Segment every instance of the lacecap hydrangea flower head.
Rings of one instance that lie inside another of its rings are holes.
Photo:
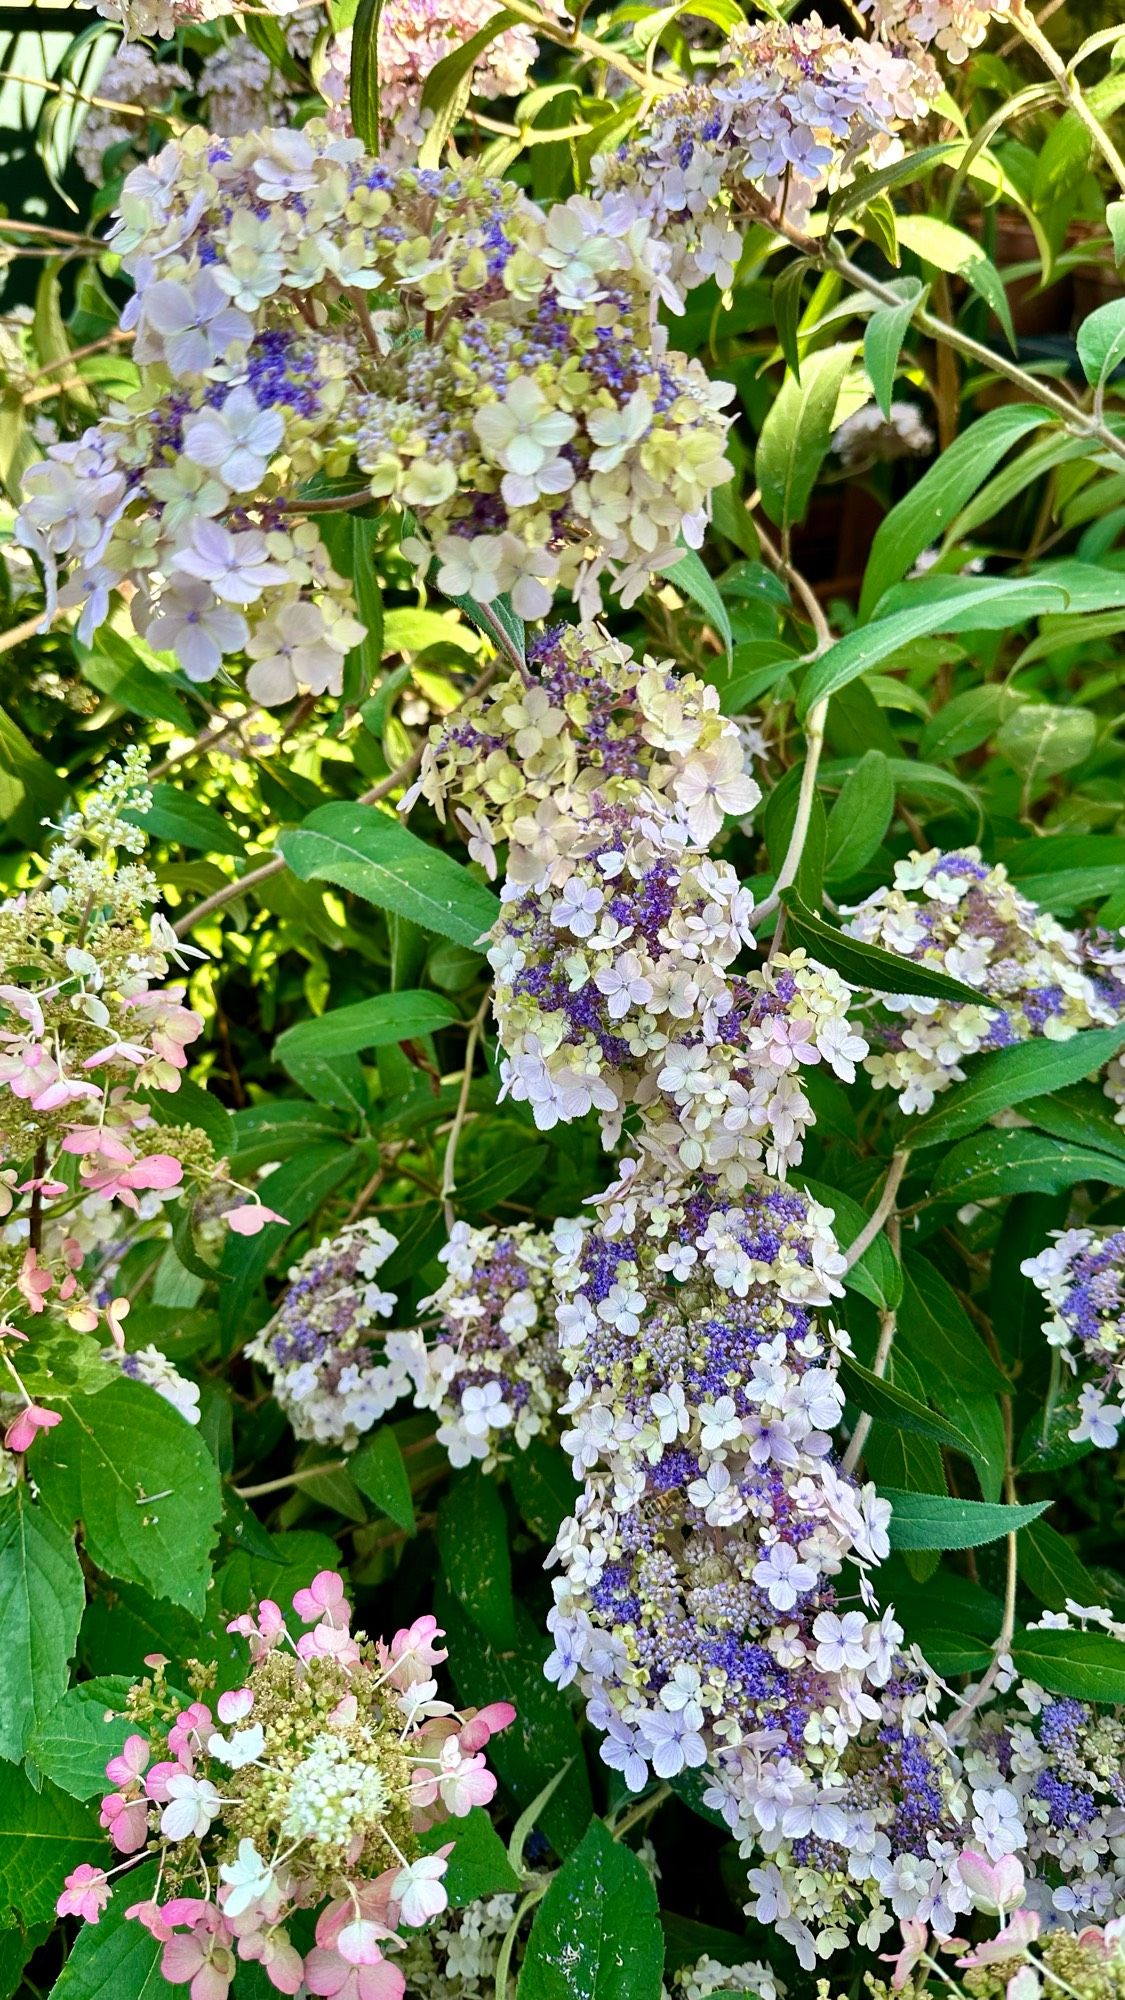
[[[557,1411],[566,1387],[559,1357],[552,1284],[553,1246],[549,1234],[526,1223],[507,1228],[473,1227],[458,1221],[439,1257],[447,1272],[442,1284],[417,1307],[431,1330],[415,1332],[410,1353],[416,1406],[438,1416],[437,1438],[456,1468],[479,1461],[487,1472],[512,1451],[524,1449],[536,1435],[557,1436]]]
[[[373,1219],[352,1222],[308,1251],[288,1272],[288,1286],[274,1314],[246,1350],[269,1374],[272,1390],[299,1439],[352,1446],[386,1414],[411,1385],[405,1336],[384,1333],[384,1324],[393,1312],[397,1296],[380,1285],[378,1273],[397,1247],[397,1239]]]
[[[557,589],[574,590],[597,606],[603,573],[628,597],[702,535],[712,490],[731,473],[723,454],[729,389],[665,346],[653,319],[660,252],[621,207],[575,199],[544,213],[513,185],[466,171],[391,170],[316,122],[218,141],[196,128],[128,176],[110,241],[137,289],[123,316],[143,378],[136,394],[28,472],[17,534],[43,559],[50,587],[59,562],[71,572],[64,601],[83,606],[78,633],[88,639],[108,615],[112,593],[129,584],[135,629],[204,682],[234,653],[248,655],[247,692],[266,705],[340,689],[344,658],[362,636],[349,587],[334,569],[300,492],[315,476],[353,482],[357,505],[377,498],[410,511],[416,527],[410,546],[424,572],[437,554],[439,588],[487,603],[506,592],[521,617],[545,615]]]
[[[552,628],[530,643],[526,673],[514,673],[459,708],[456,717],[433,726],[415,785],[401,802],[407,811],[420,795],[444,818],[450,805],[475,857],[495,879],[497,842],[509,843],[508,879],[532,883],[541,871],[537,852],[561,815],[587,818],[601,806],[660,799],[681,815],[694,842],[704,847],[720,832],[726,814],[747,815],[760,800],[736,726],[721,715],[717,691],[694,675],[674,673],[670,663],[641,658],[597,625]]]
[[[895,134],[924,113],[937,87],[930,64],[828,27],[815,15],[802,22],[759,21],[735,32],[715,74],[655,103],[638,137],[594,158],[594,188],[623,198],[671,250],[673,282],[688,289],[713,277],[723,289],[731,284],[742,246],[736,219],[758,199],[783,212],[790,223],[802,224],[821,191],[844,180],[861,158],[886,163],[902,151]]]
[[[1019,891],[1002,865],[987,866],[974,846],[948,852],[932,849],[895,863],[893,886],[881,887],[848,914],[847,932],[917,963],[943,970],[980,993],[979,1006],[907,995],[886,998],[865,1029],[877,1048],[864,1065],[878,1087],[892,1088],[903,1112],[925,1112],[939,1092],[964,1078],[963,1061],[979,1051],[1001,1048],[1039,1036],[1061,1041],[1090,1026],[1114,1024],[1120,1014],[1086,969],[1082,940]]]
[[[1078,1418],[1067,1434],[1075,1443],[1088,1441],[1102,1448],[1114,1448],[1125,1416],[1125,1231],[1101,1231],[1087,1226],[1055,1232],[1051,1245],[1021,1264],[1021,1271],[1033,1281],[1052,1311],[1042,1328],[1046,1339],[1078,1380]]]
[[[419,1834],[491,1800],[496,1784],[482,1753],[491,1735],[508,1726],[515,1712],[507,1702],[460,1715],[438,1697],[434,1669],[446,1656],[434,1617],[421,1617],[386,1644],[352,1633],[342,1579],[322,1571],[292,1601],[303,1634],[294,1641],[279,1607],[268,1599],[229,1626],[248,1640],[250,1662],[244,1686],[220,1696],[215,1715],[202,1699],[181,1707],[164,1686],[163,1672],[132,1691],[129,1713],[141,1725],[106,1766],[114,1789],[102,1800],[102,1821],[116,1850],[125,1857],[159,1856],[158,1888],[152,1898],[126,1910],[162,1943],[161,1974],[172,1985],[190,1984],[195,2000],[224,2000],[239,1961],[257,1962],[280,1993],[377,1995],[377,2000],[400,2000],[406,1984],[392,1957],[405,1943],[401,1931],[419,1928],[447,1907],[443,1878],[452,1846],[422,1848]],[[97,1921],[110,1893],[109,1872],[84,1864],[67,1878],[58,1911]],[[315,1946],[303,1954],[293,1942],[287,1923],[299,1911],[316,1912]]]
[[[651,1769],[664,1778],[770,1730],[797,1755],[810,1719],[831,1706],[857,1728],[864,1670],[885,1652],[888,1628],[856,1611],[845,1628],[834,1614],[833,1582],[848,1560],[862,1567],[884,1559],[889,1505],[842,1474],[831,1457],[831,1435],[843,1412],[836,1366],[841,1335],[819,1315],[841,1291],[842,1259],[831,1230],[831,1213],[798,1191],[759,1182],[735,1202],[707,1182],[651,1181],[633,1175],[610,1192],[604,1223],[592,1229],[557,1224],[560,1345],[571,1379],[563,1442],[585,1487],[574,1518],[560,1530],[556,1553],[564,1568],[549,1621],[556,1647],[548,1671],[563,1684],[578,1678],[596,1726],[608,1733],[601,1752],[639,1790]]]
[[[528,1101],[542,1130],[598,1108],[608,1143],[616,1136],[622,1107],[635,1093],[655,1059],[676,1037],[681,1023],[700,1020],[709,1034],[733,1002],[726,970],[752,938],[753,901],[731,868],[691,843],[686,824],[654,805],[653,811],[611,806],[585,822],[562,817],[543,838],[537,858],[540,874],[530,886],[508,881],[488,956],[495,975],[494,1001],[501,1045],[503,1086],[518,1101]]]

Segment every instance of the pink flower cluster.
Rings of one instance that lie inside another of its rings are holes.
[[[100,1820],[125,1862],[108,1872],[84,1863],[67,1877],[57,1912],[97,1922],[110,1896],[110,1878],[146,1854],[159,1855],[158,1891],[126,1911],[161,1943],[161,1972],[171,1985],[190,1984],[191,2000],[225,2000],[239,1962],[257,1962],[275,1990],[357,2000],[400,2000],[406,1982],[391,1958],[405,1943],[400,1931],[420,1928],[447,1907],[443,1877],[454,1842],[435,1848],[418,1839],[427,1829],[489,1802],[496,1784],[482,1754],[491,1736],[509,1725],[516,1712],[505,1702],[459,1715],[438,1698],[434,1670],[446,1657],[435,1618],[425,1615],[384,1643],[353,1633],[342,1579],[325,1570],[294,1595],[293,1609],[304,1630],[294,1641],[279,1606],[269,1599],[228,1626],[248,1641],[250,1662],[244,1686],[219,1695],[215,1713],[200,1699],[183,1706],[169,1696],[161,1672],[132,1691],[129,1714],[143,1723],[105,1767],[113,1788],[102,1801]],[[301,1910],[317,1911],[314,1946],[303,1954],[293,1942],[287,1924]]]

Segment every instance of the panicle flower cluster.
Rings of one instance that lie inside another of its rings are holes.
[[[409,1346],[404,1335],[385,1335],[380,1326],[393,1313],[397,1295],[382,1288],[377,1275],[397,1247],[397,1239],[372,1219],[352,1222],[308,1251],[288,1272],[288,1287],[277,1310],[246,1351],[269,1373],[273,1392],[299,1439],[350,1446],[384,1416],[410,1385]]]
[[[876,462],[893,462],[901,458],[929,455],[935,447],[935,435],[915,405],[905,401],[893,401],[886,416],[875,401],[868,403],[848,416],[833,434],[832,447],[846,471],[857,472]]]
[[[477,1900],[446,1914],[422,1934],[410,1940],[401,1964],[412,2000],[494,2000],[494,1977],[503,1941],[514,1919],[517,1901],[513,1894],[501,1894]]]
[[[515,187],[465,171],[391,170],[319,122],[214,141],[197,127],[127,177],[111,242],[137,289],[125,312],[142,378],[139,392],[28,472],[17,534],[45,563],[50,591],[59,561],[73,570],[63,598],[83,606],[78,633],[87,639],[107,617],[111,592],[130,584],[133,623],[158,651],[173,651],[190,677],[207,681],[231,653],[249,654],[248,690],[257,701],[280,704],[299,691],[338,692],[345,654],[363,637],[350,593],[295,492],[314,476],[353,479],[356,504],[373,494],[411,509],[419,530],[410,545],[424,571],[436,551],[441,589],[487,602],[508,591],[520,616],[544,615],[557,588],[573,589],[597,607],[600,577],[609,569],[626,599],[703,534],[711,490],[730,475],[723,453],[729,388],[711,383],[700,364],[668,351],[651,319],[660,260],[642,225],[617,206],[574,198],[544,214]]]
[[[557,1436],[557,1413],[565,1388],[554,1321],[551,1274],[554,1254],[551,1236],[527,1223],[501,1229],[456,1222],[439,1257],[448,1273],[436,1292],[419,1302],[419,1314],[437,1317],[437,1340],[415,1332],[410,1353],[416,1407],[433,1411],[439,1418],[437,1438],[456,1468],[477,1461],[489,1472],[511,1448],[524,1449],[536,1435]]]
[[[587,821],[561,817],[539,843],[537,880],[505,883],[489,956],[495,975],[494,1001],[501,1045],[504,1089],[533,1107],[536,1124],[544,1130],[598,1108],[608,1144],[617,1136],[623,1104],[634,1096],[656,1056],[676,1038],[679,1023],[699,1020],[710,1035],[733,1002],[726,970],[752,940],[753,901],[728,864],[713,860],[690,837],[681,819],[642,807],[608,806]]]
[[[894,1628],[856,1613],[837,1619],[833,1579],[852,1561],[857,1575],[886,1556],[889,1506],[845,1476],[831,1458],[830,1436],[844,1405],[836,1373],[841,1336],[817,1314],[841,1293],[842,1259],[831,1232],[831,1213],[797,1191],[758,1182],[735,1203],[702,1178],[612,1189],[603,1223],[556,1225],[560,1347],[571,1379],[563,1441],[585,1490],[555,1549],[563,1568],[549,1622],[556,1646],[548,1671],[564,1685],[578,1678],[596,1726],[608,1731],[601,1753],[638,1790],[652,1769],[665,1779],[767,1729],[799,1751],[807,1725],[830,1707],[858,1722],[856,1702],[867,1669],[885,1654]]]
[[[757,2000],[783,2000],[788,1988],[769,1966],[760,1960],[726,1964],[705,1953],[695,1961],[677,1969],[663,1989],[665,2000],[717,2000],[717,1996],[748,1994],[757,1996]]]
[[[133,1690],[128,1713],[142,1725],[105,1767],[113,1789],[102,1801],[101,1820],[126,1867],[148,1853],[160,1859],[155,1897],[126,1910],[162,1944],[162,1976],[173,1985],[190,1984],[194,2000],[225,2000],[239,1962],[257,1962],[278,1992],[401,1998],[406,1982],[390,1956],[403,1946],[400,1928],[418,1929],[447,1907],[442,1879],[453,1844],[427,1851],[418,1838],[427,1828],[490,1801],[496,1785],[482,1753],[489,1739],[515,1716],[506,1702],[460,1715],[438,1697],[433,1668],[446,1658],[435,1618],[421,1617],[386,1644],[353,1632],[341,1577],[326,1570],[292,1600],[304,1632],[294,1642],[278,1605],[268,1599],[228,1627],[248,1639],[250,1662],[244,1686],[219,1696],[216,1716],[201,1699],[182,1709],[164,1687],[162,1674]],[[57,1910],[97,1922],[110,1894],[109,1873],[84,1863],[68,1877]],[[300,1911],[316,1912],[315,1946],[304,1955],[293,1942],[287,1924]]]
[[[64,820],[48,856],[43,883],[0,904],[0,1154],[5,1164],[34,1163],[35,1184],[42,1197],[69,1194],[65,1163],[77,1161],[80,1189],[137,1210],[140,1189],[170,1190],[184,1179],[176,1132],[158,1126],[136,1091],[175,1092],[203,1021],[184,1004],[185,986],[164,984],[173,963],[183,966],[189,953],[156,910],[156,881],[141,859],[147,838],[130,816],[148,810],[144,753],[129,749],[120,764],[111,764],[82,809]],[[188,1157],[206,1142],[188,1132]]]
[[[674,282],[688,289],[714,277],[722,289],[730,285],[742,248],[736,217],[760,197],[800,225],[822,191],[846,178],[861,158],[886,163],[902,152],[895,134],[925,113],[938,83],[929,63],[828,27],[815,15],[802,22],[766,21],[737,30],[715,75],[656,103],[639,138],[594,159],[595,186],[601,193],[622,196],[672,252]]]
[[[936,45],[949,60],[958,63],[965,61],[973,49],[982,43],[993,19],[1008,17],[1012,0],[860,0],[880,38],[891,47],[910,52]]]
[[[1082,940],[1021,893],[1002,865],[986,866],[975,846],[946,852],[934,848],[895,863],[893,886],[878,889],[851,912],[845,928],[854,936],[920,964],[943,970],[980,993],[979,1006],[907,995],[886,998],[866,1030],[879,1045],[865,1065],[877,1088],[891,1087],[905,1113],[927,1111],[938,1092],[964,1079],[964,1058],[1036,1037],[1062,1041],[1088,1026],[1113,1024],[1122,1015],[1105,982],[1092,978]]]
[[[682,818],[693,841],[703,847],[719,834],[725,814],[749,814],[761,795],[746,766],[736,724],[721,716],[718,692],[693,674],[676,674],[669,663],[642,657],[596,625],[550,628],[530,644],[526,674],[514,673],[459,708],[455,717],[433,726],[416,782],[401,803],[405,812],[422,796],[444,820],[449,804],[468,838],[470,854],[496,878],[496,843],[508,842],[507,879],[532,884],[541,873],[543,844],[561,816],[584,819],[605,806],[659,802]]]
[[[115,53],[100,76],[97,95],[103,101],[90,106],[75,141],[74,156],[86,179],[97,186],[103,178],[103,156],[112,147],[129,146],[140,152],[146,129],[146,119],[107,107],[111,104],[156,111],[167,110],[177,90],[187,91],[192,88],[191,78],[180,65],[168,60],[156,61],[147,49],[140,45],[125,43]]]
[[[1067,1434],[1075,1442],[1089,1441],[1100,1448],[1114,1448],[1125,1416],[1125,1231],[1105,1232],[1082,1226],[1054,1233],[1053,1244],[1021,1264],[1021,1271],[1034,1282],[1052,1311],[1042,1328],[1048,1343],[1060,1353],[1069,1370],[1080,1377],[1077,1421]]]

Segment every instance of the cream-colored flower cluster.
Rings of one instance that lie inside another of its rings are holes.
[[[528,671],[505,677],[431,730],[417,781],[401,802],[405,812],[422,796],[443,820],[449,804],[469,840],[469,852],[495,879],[497,842],[508,842],[508,879],[533,883],[552,829],[561,816],[588,817],[601,806],[639,801],[645,793],[681,815],[693,840],[703,846],[718,834],[726,814],[748,814],[759,801],[760,789],[747,771],[737,726],[721,715],[718,692],[695,675],[675,673],[670,663],[636,655],[597,625],[551,628],[528,648]]]

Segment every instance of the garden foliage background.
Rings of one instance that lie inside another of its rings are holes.
[[[1113,7],[879,0],[867,11],[700,0],[584,12],[402,0],[231,10],[204,0],[99,0],[100,13],[4,16],[10,184],[0,336],[4,631],[0,638],[0,1416],[0,1977],[3,1994],[258,2000],[265,1993],[624,1998],[860,1991],[869,1977],[1011,1995],[1119,1992],[1125,1888],[1125,1611],[1118,1439],[1125,1401],[1125,879],[1119,691],[1125,578],[1125,172],[1114,135],[1125,57]],[[331,1732],[340,1778],[299,1811],[294,1789]],[[256,1607],[298,1596],[301,1662]],[[402,1644],[352,1657],[338,1571],[360,1628]],[[105,1896],[110,1841],[147,1873]]]

